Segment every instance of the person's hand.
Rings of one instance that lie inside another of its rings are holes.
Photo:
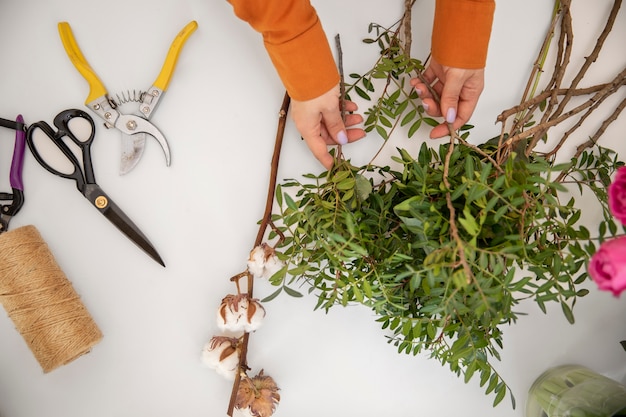
[[[347,113],[357,111],[357,105],[350,101],[344,101],[345,117],[345,125],[342,119],[339,104],[340,97],[339,85],[324,94],[314,99],[306,101],[291,100],[291,115],[296,127],[312,153],[322,164],[327,169],[331,169],[334,161],[328,150],[329,145],[341,145],[361,139],[365,136],[365,130],[358,128],[351,127],[362,122],[362,115]]]
[[[430,138],[439,138],[450,134],[447,123],[451,123],[455,131],[469,120],[475,109],[479,98],[484,88],[484,69],[463,69],[444,66],[431,58],[431,62],[423,74],[424,79],[429,83],[440,98],[440,103],[438,104],[426,85],[420,79],[414,78],[411,82],[421,99],[427,114],[435,117],[444,116],[445,122],[433,128],[430,134]]]

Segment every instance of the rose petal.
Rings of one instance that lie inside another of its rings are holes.
[[[598,250],[592,257],[588,266],[588,273],[601,290],[610,291],[616,296],[626,289],[626,235],[618,238],[606,241],[602,244]]]
[[[608,197],[608,202],[611,213],[623,224],[626,224],[626,167],[620,167],[617,171],[614,179],[607,189]]]

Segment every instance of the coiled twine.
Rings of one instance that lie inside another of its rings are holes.
[[[72,285],[58,265],[44,240],[34,226],[25,226],[0,235],[0,301],[45,373],[49,372],[72,361],[87,352],[103,338],[102,333],[83,304]]]

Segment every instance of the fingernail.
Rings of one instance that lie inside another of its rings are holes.
[[[337,135],[337,143],[341,145],[344,145],[348,143],[348,140],[346,132],[342,130]]]
[[[429,105],[426,103],[422,102],[422,106],[426,112],[427,111],[429,110]]]
[[[456,119],[456,109],[454,108],[449,108],[446,115],[446,122],[449,123],[453,123]]]
[[[423,93],[421,89],[417,88],[415,90],[419,98],[420,97],[421,97]]]

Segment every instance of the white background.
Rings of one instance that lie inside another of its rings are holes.
[[[183,49],[172,82],[152,121],[165,133],[172,151],[172,166],[167,168],[157,142],[151,139],[136,170],[119,177],[120,134],[100,127],[92,150],[97,181],[149,237],[168,265],[163,269],[134,246],[81,198],[73,183],[47,173],[28,152],[24,163],[25,205],[10,227],[35,224],[105,336],[89,354],[45,375],[6,313],[0,315],[0,417],[110,417],[225,416],[232,385],[200,363],[202,345],[218,332],[214,316],[222,296],[235,291],[229,278],[244,269],[263,209],[278,112],[284,91],[264,50],[260,36],[236,18],[225,0],[159,0],[112,0],[105,2],[70,0],[0,0],[0,117],[11,118],[22,112],[27,122],[51,121],[61,109],[82,108],[89,88],[67,58],[58,36],[57,22],[68,21],[86,58],[112,93],[149,87],[157,75],[173,37],[192,19],[200,24]],[[545,316],[532,302],[518,307],[525,314],[516,325],[504,329],[505,348],[497,368],[517,397],[518,409],[512,410],[508,396],[495,410],[476,381],[465,384],[435,360],[398,354],[388,343],[370,311],[363,307],[333,308],[329,314],[313,310],[316,298],[295,299],[283,295],[266,305],[268,319],[251,338],[249,360],[253,375],[262,367],[280,384],[282,400],[275,415],[288,416],[523,416],[526,393],[533,380],[548,367],[575,362],[622,381],[626,373],[626,354],[617,343],[626,337],[626,301],[598,291],[590,282],[591,293],[575,305],[576,325],[569,325],[555,304]],[[545,0],[499,0],[497,6],[487,70],[487,84],[474,118],[473,141],[499,134],[498,113],[517,104],[549,21],[552,2]],[[361,44],[370,22],[392,25],[401,15],[401,1],[359,0],[314,0],[330,40],[341,33],[346,73],[367,71],[377,55],[376,47]],[[576,64],[590,51],[612,2],[578,0],[574,11]],[[626,11],[622,10],[613,32],[586,85],[605,81],[625,65]],[[289,121],[278,180],[322,171]],[[433,1],[420,0],[414,9],[414,57],[425,57],[429,48]],[[367,162],[381,143],[374,135],[344,149],[355,164]],[[0,132],[0,168],[3,190],[7,192],[13,134],[5,129]],[[624,115],[604,135],[603,145],[624,151],[626,120]],[[427,131],[414,140],[398,140],[404,148],[417,150]],[[261,298],[274,291],[268,283],[257,283],[256,295]],[[591,121],[580,133],[581,141],[596,130],[598,123]]]

